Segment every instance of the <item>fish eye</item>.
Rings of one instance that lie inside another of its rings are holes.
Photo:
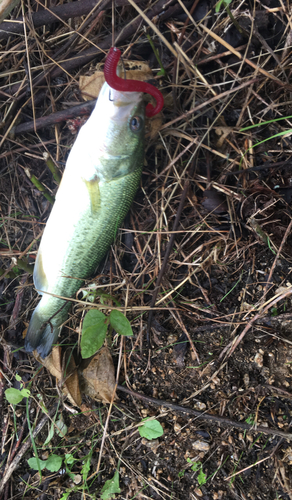
[[[130,123],[130,127],[131,131],[136,132],[140,131],[142,127],[143,123],[142,118],[138,116],[133,116]]]

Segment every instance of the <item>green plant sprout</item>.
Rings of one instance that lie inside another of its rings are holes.
[[[240,129],[239,132],[243,132],[254,128],[266,125],[283,120],[287,120],[292,118],[292,114],[288,116],[282,117],[273,119],[256,124],[251,125]]]
[[[234,290],[241,280],[242,278],[243,272],[241,272],[241,274],[239,278],[233,287],[226,293],[224,297],[220,299],[220,303],[221,302]]]
[[[247,424],[252,425],[253,425],[255,421],[254,419],[254,415],[252,413],[250,416],[249,415],[245,421]],[[244,434],[244,439],[245,437],[247,432],[245,429]]]
[[[162,63],[158,52],[152,40],[150,35],[147,33],[145,33],[147,37],[153,51],[158,63],[160,67],[160,71],[157,74],[157,76],[163,76],[163,77],[167,76],[167,74],[165,68],[164,68]]]
[[[232,476],[229,482],[230,485],[232,485],[235,480],[236,476],[235,474],[241,459],[243,454],[243,452],[242,452],[237,462],[235,462],[233,472],[232,471],[233,478]],[[239,477],[243,483],[243,480],[239,474]]]
[[[199,472],[197,478],[199,486],[200,486],[204,485],[207,481],[207,476],[203,471],[203,465],[200,461],[194,462],[189,458],[187,458],[187,462],[191,464],[192,464],[191,470],[195,472]]]
[[[289,134],[291,134],[292,130],[292,129],[288,129],[288,130],[280,132],[263,140],[258,142],[252,146],[248,148],[242,156],[239,163],[239,167],[240,169],[244,158],[244,157],[248,152],[250,150],[268,141],[269,140],[279,137]],[[246,127],[245,131],[247,129]]]
[[[102,304],[104,304],[109,300],[113,301],[116,306],[117,307],[121,307],[121,303],[113,296],[109,294],[106,293],[102,290],[97,289],[95,284],[90,284],[86,289],[82,289],[83,298],[82,296],[82,298],[89,302],[93,303],[97,297],[99,297]]]
[[[29,465],[32,469],[38,470],[39,466],[42,470],[46,469],[52,472],[57,472],[61,467],[63,459],[59,455],[53,454],[51,454],[48,458],[47,460],[43,460],[33,457],[27,460],[27,461]]]
[[[236,28],[240,33],[242,35],[246,38],[249,38],[249,35],[242,27],[234,17],[229,7],[229,6],[232,2],[232,0],[219,0],[215,7],[215,11],[217,14],[220,10],[221,6],[223,6],[226,10],[227,13],[230,18],[231,22],[233,23]]]
[[[141,437],[144,437],[149,440],[156,439],[162,436],[164,432],[162,427],[158,420],[154,419],[152,420],[147,418],[142,420],[142,425],[139,426],[138,429]]]
[[[30,396],[30,392],[28,389],[24,388],[20,389],[10,388],[5,391],[5,396],[7,400],[10,404],[15,405],[19,404],[24,398],[28,398]]]
[[[219,0],[216,5],[215,7],[215,11],[217,14],[220,10],[222,6],[226,8],[226,6],[230,5],[232,2],[232,0]]]
[[[81,355],[83,359],[89,358],[97,352],[102,346],[106,337],[109,324],[119,335],[128,336],[132,336],[133,332],[129,321],[119,310],[112,310],[109,316],[107,316],[100,311],[92,308],[86,315],[83,321],[81,343]]]
[[[115,498],[115,494],[117,493],[117,494],[121,492],[119,485],[119,469],[118,467],[112,479],[107,480],[104,485],[101,491],[101,493],[102,493],[100,498],[103,500],[110,500],[111,498]]]

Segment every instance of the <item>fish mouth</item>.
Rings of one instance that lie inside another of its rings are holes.
[[[118,91],[112,88],[106,83],[105,83],[102,88],[99,95],[99,99],[106,100],[110,103],[112,103],[113,109],[115,108],[128,107],[128,111],[132,105],[133,107],[143,101],[143,93],[139,92],[124,92]]]
[[[109,120],[109,122],[122,124],[127,122],[129,118],[133,113],[135,108],[139,107],[139,106],[144,100],[144,94],[140,92],[130,92],[118,91],[111,88],[106,82],[101,90],[99,96],[99,100],[103,103],[104,111],[106,107],[106,112],[104,112],[104,116],[106,116],[105,120]]]

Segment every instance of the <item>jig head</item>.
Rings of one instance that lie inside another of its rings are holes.
[[[108,55],[105,62],[104,69],[104,73],[106,82],[108,83],[110,87],[118,91],[133,92],[142,92],[147,93],[154,97],[156,101],[156,105],[155,107],[150,103],[147,104],[146,109],[146,117],[152,117],[161,111],[163,107],[164,101],[162,93],[158,89],[152,85],[148,83],[136,80],[126,80],[121,78],[117,76],[116,71],[119,60],[121,55],[121,51],[115,47],[111,47]]]

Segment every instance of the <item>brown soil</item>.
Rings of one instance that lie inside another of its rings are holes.
[[[52,206],[26,175],[26,168],[42,182],[51,196],[58,188],[42,154],[48,151],[62,173],[69,149],[73,143],[72,122],[56,121],[52,113],[67,110],[83,102],[78,83],[80,76],[93,73],[104,57],[111,45],[111,2],[104,1],[93,14],[91,2],[84,1],[80,12],[64,16],[65,3],[56,1],[45,4],[52,10],[57,9],[58,19],[36,26],[35,12],[43,16],[40,2],[22,2],[26,18],[26,33],[0,35],[2,47],[0,186],[0,279],[1,373],[0,400],[2,431],[0,498],[68,499],[109,498],[102,489],[118,470],[120,493],[116,493],[116,499],[235,499],[292,499],[292,454],[291,435],[292,402],[291,205],[291,26],[287,3],[269,0],[254,4],[231,2],[230,16],[222,4],[218,12],[208,2],[136,2],[158,29],[147,28],[167,75],[157,76],[159,65],[143,29],[149,25],[139,17],[131,24],[138,14],[127,1],[119,0],[115,7],[116,43],[132,60],[147,60],[165,97],[164,114],[147,124],[146,160],[139,191],[116,241],[93,281],[125,307],[135,335],[125,338],[115,336],[108,343],[119,380],[116,401],[112,407],[83,394],[81,408],[76,408],[63,394],[62,385],[23,348],[23,334],[38,300],[31,274],[41,234]],[[59,341],[74,352],[76,363],[81,362],[77,343],[85,305],[77,302]],[[42,461],[55,454],[63,460],[57,471],[35,472],[27,462],[37,451]],[[163,435],[152,440],[140,436],[138,425],[144,418],[154,417],[163,426]],[[11,387],[20,389],[24,386],[30,389],[30,397],[14,406],[8,402],[4,391]],[[170,248],[150,326],[148,318],[160,270]],[[50,421],[66,423],[61,436],[55,428],[51,441],[46,442],[51,426]],[[33,118],[52,117],[51,124],[33,131]],[[16,6],[5,23],[22,15],[22,6]],[[113,302],[106,297],[103,311],[107,314]],[[29,434],[36,428],[33,448]],[[66,72],[59,69],[64,60]],[[77,55],[83,58],[74,66]],[[176,223],[175,238],[171,238]]]

